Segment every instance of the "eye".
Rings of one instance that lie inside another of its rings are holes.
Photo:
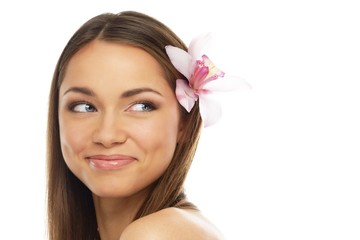
[[[137,103],[136,103],[132,105],[128,108],[128,111],[133,112],[149,112],[155,110],[156,108],[154,104],[149,102],[139,102]]]
[[[97,111],[95,107],[92,104],[84,102],[80,102],[82,103],[77,103],[71,104],[69,108],[70,108],[71,111],[76,112],[84,113],[89,112],[95,112]]]

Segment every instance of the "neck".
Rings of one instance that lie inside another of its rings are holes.
[[[129,197],[115,198],[105,198],[94,195],[93,196],[94,203],[97,221],[99,234],[103,240],[108,240],[119,239],[123,231],[133,220],[137,212],[144,200],[146,196],[146,192],[140,192],[136,194]]]

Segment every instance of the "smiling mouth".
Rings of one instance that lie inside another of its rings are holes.
[[[95,155],[87,157],[86,158],[88,162],[89,162],[90,166],[97,169],[106,170],[115,170],[123,168],[128,165],[136,161],[136,158],[130,156],[122,155]]]

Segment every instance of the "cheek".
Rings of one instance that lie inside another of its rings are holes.
[[[84,131],[86,130],[85,125],[73,124],[69,121],[60,118],[59,124],[60,128],[60,138],[61,148],[64,158],[67,163],[73,159],[74,155],[77,155],[82,152],[85,148],[87,144],[89,137],[88,131]]]
[[[178,129],[178,125],[176,119],[170,119],[166,120],[163,118],[157,119],[148,124],[147,126],[141,129],[141,134],[138,135],[141,140],[142,145],[145,150],[147,154],[152,155],[156,159],[163,162],[168,163],[171,161],[176,145],[177,141]]]

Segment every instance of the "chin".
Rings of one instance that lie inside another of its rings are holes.
[[[105,185],[107,186],[101,185],[103,186],[98,186],[90,188],[89,188],[93,195],[100,198],[128,198],[134,196],[143,194],[146,192],[145,189],[141,189],[133,188],[126,186],[117,186]]]

